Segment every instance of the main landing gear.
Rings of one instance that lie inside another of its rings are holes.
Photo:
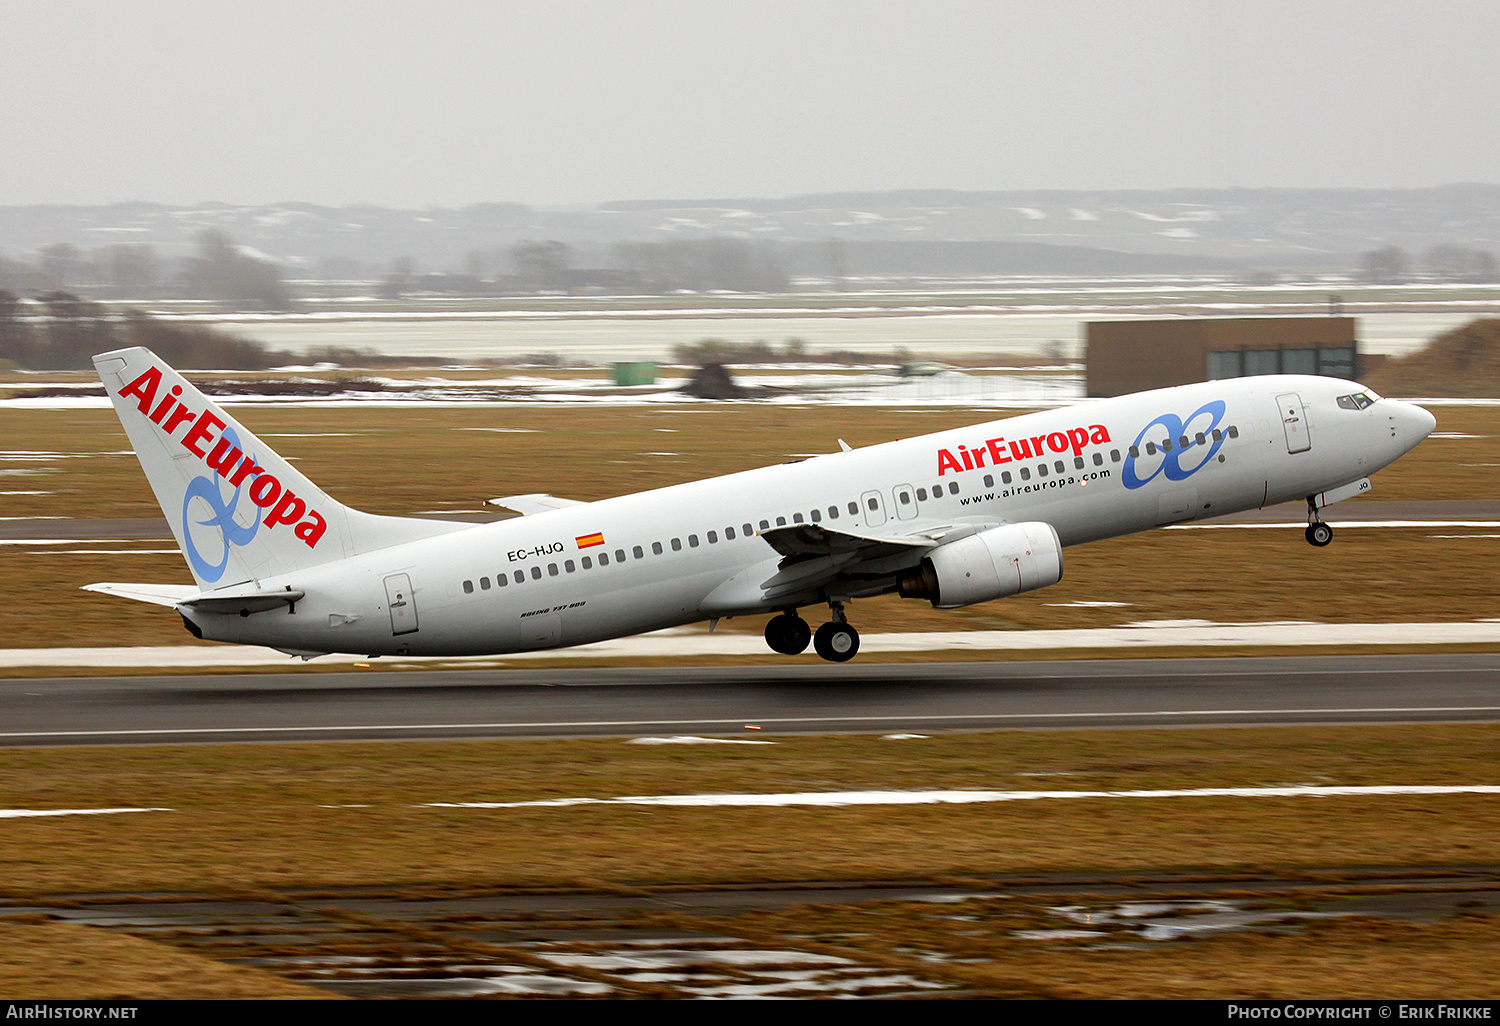
[[[830,601],[833,619],[812,633],[807,623],[794,610],[788,610],[772,618],[766,625],[765,637],[770,649],[783,654],[799,654],[806,649],[810,640],[818,656],[826,660],[840,662],[851,660],[859,649],[859,635],[856,629],[845,620],[842,602]]]
[[[1333,531],[1331,526],[1321,521],[1320,516],[1320,509],[1310,496],[1308,501],[1308,517],[1309,523],[1305,533],[1307,542],[1316,547],[1325,547],[1332,541]]]

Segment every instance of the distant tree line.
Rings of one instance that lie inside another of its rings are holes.
[[[41,248],[34,263],[0,257],[0,287],[14,292],[53,293],[86,288],[95,297],[107,299],[158,299],[177,298],[213,301],[235,310],[283,311],[292,308],[292,296],[275,265],[247,254],[225,232],[209,228],[198,234],[195,254],[169,267],[150,245],[118,244],[85,251],[65,242]]]
[[[1500,282],[1500,267],[1494,254],[1487,251],[1450,244],[1441,244],[1428,248],[1419,266],[1401,247],[1388,246],[1362,254],[1359,271],[1363,280],[1376,284],[1397,284],[1419,280],[1479,284]]]
[[[665,294],[680,291],[784,292],[791,286],[789,275],[772,244],[732,238],[618,244],[612,250],[611,266],[575,267],[577,255],[571,246],[558,240],[524,240],[506,248],[469,250],[462,272],[419,273],[412,257],[398,258],[380,281],[378,293],[384,298],[398,299],[414,295],[516,295],[605,293],[624,294]]]
[[[0,289],[0,364],[35,370],[91,369],[93,354],[137,345],[148,347],[170,364],[183,369],[263,369],[293,361],[291,353],[268,350],[254,342],[205,326],[166,322],[137,310],[117,315],[98,302],[60,291],[47,293],[26,302],[9,290]]]

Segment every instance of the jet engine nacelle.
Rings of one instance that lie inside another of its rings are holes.
[[[952,608],[987,601],[1055,584],[1061,579],[1063,566],[1060,539],[1050,523],[1028,522],[990,529],[934,548],[920,566],[901,575],[897,590],[902,597],[929,599],[935,607]]]

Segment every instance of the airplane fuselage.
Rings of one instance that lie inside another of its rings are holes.
[[[202,637],[314,653],[461,655],[511,653],[591,642],[714,618],[758,614],[895,591],[932,550],[895,544],[865,550],[860,559],[840,565],[838,553],[798,562],[767,541],[797,527],[870,540],[920,534],[933,546],[1007,524],[1050,524],[1064,546],[1300,499],[1355,483],[1400,457],[1432,430],[1432,417],[1418,407],[1388,399],[1340,404],[1366,391],[1354,382],[1318,377],[1278,376],[1202,383],[1055,409],[491,523],[359,554],[256,581],[262,590],[298,589],[304,596],[289,606],[239,613],[182,611]],[[798,567],[822,569],[798,586]]]

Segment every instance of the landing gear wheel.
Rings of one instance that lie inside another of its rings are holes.
[[[1309,525],[1306,531],[1306,539],[1312,545],[1318,547],[1326,546],[1331,542],[1333,535],[1332,527],[1322,522],[1316,522]]]
[[[805,651],[811,639],[811,630],[806,621],[793,613],[783,613],[769,620],[765,629],[765,638],[768,645],[772,650],[782,654],[794,655]]]
[[[845,622],[829,622],[820,627],[812,640],[816,653],[825,660],[843,662],[852,659],[859,649],[859,636],[857,630],[851,625]]]

